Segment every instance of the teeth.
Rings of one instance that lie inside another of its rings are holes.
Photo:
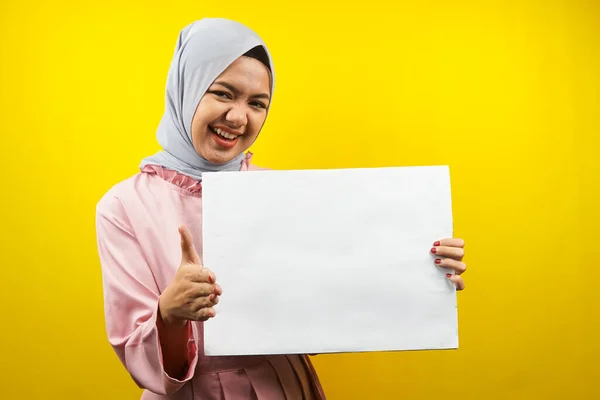
[[[223,137],[231,140],[236,138],[236,135],[226,132],[218,128],[212,128],[213,131],[219,135]]]

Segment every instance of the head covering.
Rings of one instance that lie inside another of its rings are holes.
[[[191,124],[196,109],[202,97],[218,76],[232,63],[246,52],[259,45],[263,47],[269,59],[271,74],[271,92],[273,92],[275,81],[274,71],[271,56],[265,44],[257,34],[247,27],[235,21],[217,18],[206,18],[194,22],[182,29],[177,40],[176,48],[167,77],[165,111],[157,129],[157,139],[163,150],[141,161],[140,169],[149,164],[156,164],[192,177],[201,181],[202,172],[227,171],[238,171],[245,157],[243,153],[226,164],[217,165],[210,162],[198,154],[193,145],[191,131]]]

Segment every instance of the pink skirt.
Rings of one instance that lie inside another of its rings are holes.
[[[216,371],[205,363],[212,358],[205,358],[197,367],[193,378],[184,385],[177,392],[167,396],[159,395],[145,390],[140,400],[289,400],[325,400],[325,395],[310,359],[303,355],[278,355],[273,356],[230,357],[214,359],[221,367],[229,363],[236,364],[235,368],[224,368]],[[204,372],[207,368],[213,372]]]

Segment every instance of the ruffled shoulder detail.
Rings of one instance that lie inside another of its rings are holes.
[[[179,188],[191,193],[198,193],[202,191],[202,186],[201,182],[187,175],[181,174],[180,172],[166,168],[162,166],[153,164],[147,164],[141,170],[141,172],[156,175],[167,182],[176,186]],[[240,171],[245,171],[250,169],[250,165],[253,154],[247,151],[245,159],[241,162]]]

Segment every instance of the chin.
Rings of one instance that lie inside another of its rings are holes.
[[[225,164],[231,161],[241,153],[238,151],[229,151],[225,153],[219,152],[213,152],[211,151],[209,155],[204,157],[208,161],[213,164],[220,165]]]

